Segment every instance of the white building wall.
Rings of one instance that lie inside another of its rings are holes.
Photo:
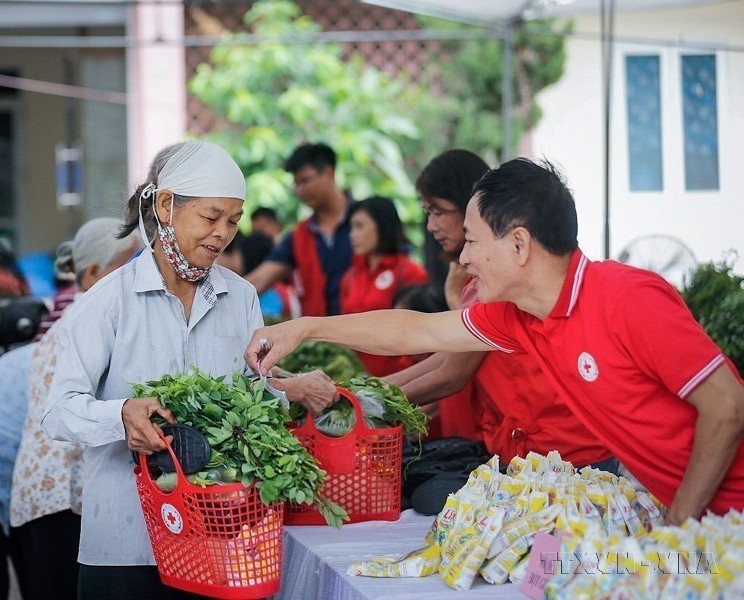
[[[185,53],[183,44],[184,28],[184,8],[181,1],[157,2],[150,0],[141,0],[130,5],[127,30],[130,46],[127,51],[128,126],[128,160],[130,185],[135,186],[145,180],[150,163],[158,151],[166,146],[183,140],[186,132],[186,96]]]
[[[686,191],[684,178],[683,129],[681,105],[680,57],[684,53],[711,53],[703,50],[648,43],[648,40],[686,40],[744,47],[744,2],[726,2],[693,8],[615,15],[615,32],[618,39],[615,50],[611,119],[610,256],[615,259],[627,243],[639,236],[649,234],[667,234],[678,238],[691,248],[698,261],[721,260],[730,248],[739,251],[734,270],[744,274],[744,92],[744,51],[717,51],[718,130],[720,189],[714,192]],[[567,58],[565,74],[557,84],[543,91],[537,100],[545,113],[532,138],[532,157],[544,157],[561,166],[575,195],[579,217],[579,242],[590,258],[601,259],[604,251],[603,142],[601,47],[598,38],[576,36],[567,40]],[[630,192],[628,171],[625,72],[624,56],[649,51],[660,55],[661,79],[663,165],[664,187],[662,193]],[[575,18],[575,32],[582,34],[599,32],[599,16],[593,15]]]

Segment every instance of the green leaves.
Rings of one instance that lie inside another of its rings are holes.
[[[405,171],[399,146],[402,141],[419,136],[413,117],[399,110],[400,85],[384,72],[366,67],[362,60],[344,60],[339,44],[283,42],[277,35],[299,39],[322,30],[291,1],[259,1],[254,3],[243,19],[251,33],[263,37],[258,44],[241,34],[229,34],[212,51],[208,64],[202,64],[189,82],[189,90],[221,120],[230,123],[212,138],[227,149],[241,167],[248,181],[246,216],[258,205],[270,206],[278,210],[283,221],[296,222],[302,214],[300,202],[292,193],[290,176],[283,172],[283,162],[302,141],[322,141],[332,146],[338,155],[337,178],[341,186],[349,188],[358,199],[375,192],[392,195],[410,218],[406,224],[418,226],[421,215],[410,178]],[[265,172],[269,178],[256,177]]]
[[[314,341],[304,341],[295,350],[280,361],[279,366],[288,371],[298,373],[310,371],[317,368],[322,370],[335,381],[340,381],[363,374],[365,369],[353,351],[347,348],[330,343]]]
[[[383,379],[375,377],[357,377],[343,382],[342,386],[357,394],[377,395],[385,406],[385,412],[383,418],[384,422],[393,425],[402,424],[405,435],[426,435],[428,416],[417,406],[410,403],[405,394],[399,387],[392,384]]]
[[[740,374],[744,377],[744,278],[734,273],[730,261],[733,255],[717,263],[710,262],[700,265],[686,282],[681,294],[694,316],[704,328],[706,332],[721,349],[734,363]]]
[[[174,376],[166,375],[159,380],[133,385],[135,397],[157,396],[163,406],[171,410],[179,423],[195,427],[207,436],[212,450],[207,470],[189,476],[189,481],[202,486],[239,481],[245,485],[256,483],[262,501],[268,504],[278,500],[321,505],[329,516],[329,524],[339,526],[346,511],[319,495],[326,475],[315,460],[285,426],[290,417],[279,400],[264,392],[264,384],[259,380],[252,382],[237,372],[230,383],[225,383],[223,377],[214,378],[194,368],[189,372]],[[174,482],[167,478],[162,482],[165,487],[175,486]]]

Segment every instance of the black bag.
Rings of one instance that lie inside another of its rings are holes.
[[[443,507],[449,494],[455,492],[465,484],[471,471],[488,461],[490,456],[483,442],[457,437],[446,437],[423,442],[420,457],[418,444],[405,441],[403,452],[403,464],[402,509],[411,508],[422,514],[431,515],[439,513]]]

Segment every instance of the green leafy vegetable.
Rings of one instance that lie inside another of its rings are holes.
[[[321,369],[333,380],[337,382],[364,374],[364,367],[354,351],[328,342],[310,341],[304,341],[295,350],[279,362],[280,367],[294,373],[300,373],[317,369]]]
[[[371,428],[382,428],[402,425],[405,434],[419,437],[426,434],[428,417],[418,406],[411,404],[401,389],[383,379],[375,377],[364,376],[346,379],[339,385],[352,391],[357,397],[361,406],[365,423]],[[328,436],[340,437],[348,434],[354,429],[356,418],[352,405],[343,397],[338,403],[324,410],[319,417],[315,417],[314,422],[317,429]],[[305,418],[306,412],[304,408],[298,405],[293,405],[290,410],[291,419],[300,422]]]
[[[385,409],[382,420],[389,425],[395,425],[402,424],[405,435],[415,435],[419,436],[427,434],[427,415],[417,406],[410,403],[405,394],[399,387],[383,379],[375,377],[355,377],[344,381],[341,385],[361,397],[366,396],[370,399],[374,398],[383,403]]]
[[[237,372],[229,384],[224,382],[224,377],[214,378],[193,368],[192,372],[164,376],[159,380],[134,385],[135,397],[157,397],[163,406],[171,410],[179,423],[193,426],[207,436],[212,449],[207,470],[188,476],[191,482],[202,486],[239,481],[247,486],[255,483],[262,501],[267,504],[279,500],[315,505],[330,526],[340,527],[344,519],[349,520],[346,511],[320,494],[326,475],[317,462],[284,426],[290,417],[279,400],[265,391],[263,383],[259,380],[253,382]],[[175,485],[167,477],[162,483],[166,486]]]

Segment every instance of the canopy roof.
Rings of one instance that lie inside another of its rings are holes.
[[[361,0],[367,3],[466,23],[485,25],[518,19],[544,18],[575,15],[583,13],[599,12],[601,0],[458,0],[454,2],[450,0]],[[660,10],[689,5],[715,2],[715,0],[614,0],[614,10],[621,11]]]

